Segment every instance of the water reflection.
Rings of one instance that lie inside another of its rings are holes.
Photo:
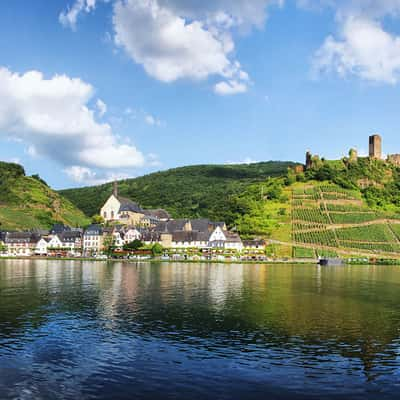
[[[133,392],[136,398],[232,398],[232,393],[247,398],[265,398],[266,393],[276,398],[394,398],[398,390],[400,313],[398,306],[400,299],[400,270],[396,267],[356,267],[322,268],[309,266],[221,265],[195,264],[123,264],[7,260],[0,262],[0,398],[132,398]]]

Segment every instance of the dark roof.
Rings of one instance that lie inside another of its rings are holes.
[[[179,219],[175,220],[165,221],[160,221],[155,228],[155,232],[156,231],[163,233],[172,233],[176,231],[183,231],[185,226],[189,221],[190,220],[184,219]]]
[[[190,220],[191,226],[192,226],[192,230],[196,231],[205,232],[211,232],[216,229],[215,228],[219,226],[223,229],[225,228],[225,222],[215,222],[205,218],[203,219],[194,219]]]
[[[68,232],[64,232],[58,235],[58,236],[61,241],[75,241],[76,239],[80,239],[82,235],[81,232],[75,231],[70,231]]]
[[[213,230],[213,223],[208,219],[192,219],[194,220],[190,220],[191,226],[193,231],[205,232],[209,232]]]
[[[49,230],[42,229],[36,228],[35,228],[31,230],[32,233],[37,234],[41,236],[45,236],[49,234],[50,233]]]
[[[124,212],[122,211],[130,212],[143,213],[143,211],[139,205],[139,204],[127,198],[121,197],[119,195],[118,199],[120,203],[120,207],[119,212]]]
[[[4,243],[34,243],[40,240],[40,236],[34,233],[30,232],[10,232],[5,235]]]
[[[243,240],[243,245],[246,247],[263,246],[265,246],[266,242],[263,240],[257,239],[253,239],[255,240]]]
[[[146,242],[150,242],[159,241],[161,236],[160,232],[149,230],[142,230],[141,233],[141,240]]]
[[[236,242],[240,243],[242,242],[240,237],[237,233],[226,231],[224,231],[224,234],[226,238],[226,241],[229,242],[233,243]]]
[[[168,220],[171,218],[169,214],[166,210],[162,209],[152,209],[148,210],[143,210],[145,215],[147,216],[151,216],[155,218],[164,220]]]
[[[59,234],[63,232],[70,231],[71,229],[70,227],[63,224],[54,224],[51,230],[50,229],[50,234]]]
[[[172,240],[175,242],[187,242],[204,241],[202,242],[208,241],[210,235],[206,232],[190,231],[174,231],[172,235]]]
[[[93,236],[98,235],[102,235],[103,230],[102,226],[97,224],[92,224],[94,225],[90,225],[86,230],[84,234],[86,235]]]

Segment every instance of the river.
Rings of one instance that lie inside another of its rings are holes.
[[[376,266],[320,267],[313,265],[249,265],[162,263],[123,263],[27,260],[1,260],[0,265],[0,396],[1,400],[16,399],[327,399],[397,399],[400,387],[400,268]]]

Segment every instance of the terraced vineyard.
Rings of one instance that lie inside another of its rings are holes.
[[[303,184],[295,186],[292,191],[292,239],[294,247],[293,255],[311,254],[313,249],[318,257],[337,255],[337,251],[346,252],[359,251],[374,254],[395,253],[400,254],[400,215],[376,212],[368,208],[362,201],[359,193],[341,188],[334,185]],[[302,245],[307,246],[308,252],[302,250]]]

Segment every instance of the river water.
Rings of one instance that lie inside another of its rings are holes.
[[[290,265],[150,264],[57,261],[2,260],[0,264],[0,399],[315,399],[398,399],[400,391],[400,268],[375,266],[327,267]]]

